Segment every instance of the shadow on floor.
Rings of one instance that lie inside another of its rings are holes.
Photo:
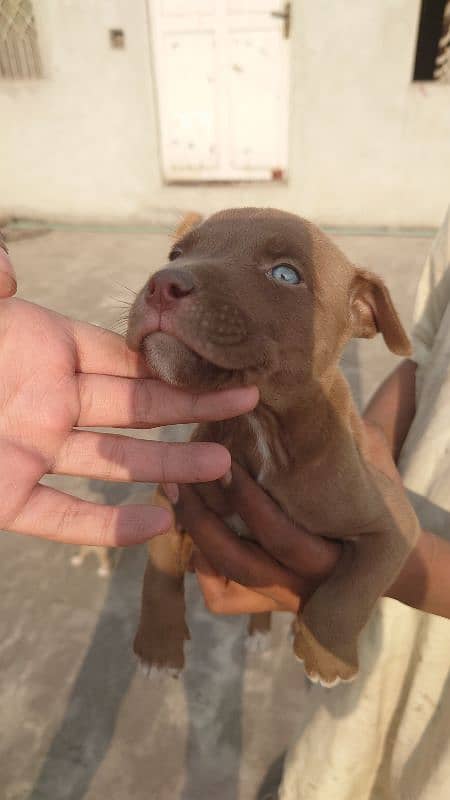
[[[286,754],[282,753],[270,766],[257,793],[255,800],[276,800],[283,773],[284,763]]]
[[[239,800],[239,779],[243,745],[242,738],[242,703],[245,668],[245,656],[246,620],[233,617],[212,617],[205,609],[193,576],[187,576],[187,606],[191,611],[190,616],[195,615],[195,626],[191,625],[192,640],[189,646],[189,655],[183,679],[187,707],[188,727],[186,740],[185,769],[185,782],[179,800],[200,800],[216,796],[223,800]]]
[[[84,660],[77,677],[61,724],[54,736],[35,784],[26,800],[82,800],[109,747],[121,703],[128,690],[136,669],[136,664],[130,647],[138,612],[138,587],[144,568],[145,552],[143,548],[131,548],[123,551],[119,566],[112,575],[104,605],[100,613],[96,628]]]

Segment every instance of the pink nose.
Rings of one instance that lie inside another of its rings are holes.
[[[145,295],[146,302],[150,305],[165,309],[171,308],[179,302],[185,297],[192,293],[194,289],[194,283],[192,275],[186,270],[167,268],[158,272],[152,277],[148,283]]]

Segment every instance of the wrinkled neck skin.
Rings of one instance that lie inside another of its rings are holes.
[[[285,448],[289,456],[289,461],[308,462],[329,451],[335,441],[341,441],[342,437],[354,433],[356,413],[348,384],[337,365],[319,380],[309,380],[306,386],[285,387],[279,382],[272,386],[262,388],[260,403],[254,413],[256,417],[271,415],[276,422],[280,436],[285,438]]]

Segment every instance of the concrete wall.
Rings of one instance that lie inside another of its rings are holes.
[[[56,218],[142,220],[154,218],[156,209],[191,208],[208,211],[230,204],[270,204],[297,211],[323,223],[359,225],[437,225],[450,199],[450,85],[411,84],[420,0],[337,0],[330,6],[329,0],[294,0],[293,7],[289,183],[167,187],[161,180],[158,153],[158,130],[145,0],[96,0],[95,4],[74,0],[35,0],[46,77],[42,81],[0,82],[0,212]],[[109,28],[124,28],[127,48],[113,51],[108,44]]]
[[[152,83],[150,70],[147,20],[144,0],[137,0],[131,4],[123,0],[34,0],[40,38],[40,45],[46,78],[38,81],[0,82],[1,149],[0,172],[0,202],[3,207],[24,214],[95,217],[123,217],[145,214],[147,204],[157,204],[155,193],[160,183]],[[112,50],[109,45],[108,30],[122,27],[126,30],[126,50]]]

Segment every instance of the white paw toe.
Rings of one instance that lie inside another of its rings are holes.
[[[151,665],[139,659],[138,662],[139,671],[148,679],[155,682],[160,682],[165,678],[169,677],[175,679],[179,677],[180,673],[179,669],[171,667],[160,667],[156,665]]]
[[[342,682],[343,682],[341,678],[338,675],[334,680],[330,681],[326,681],[325,679],[319,678],[319,682],[322,687],[327,688],[332,688],[338,685]]]

